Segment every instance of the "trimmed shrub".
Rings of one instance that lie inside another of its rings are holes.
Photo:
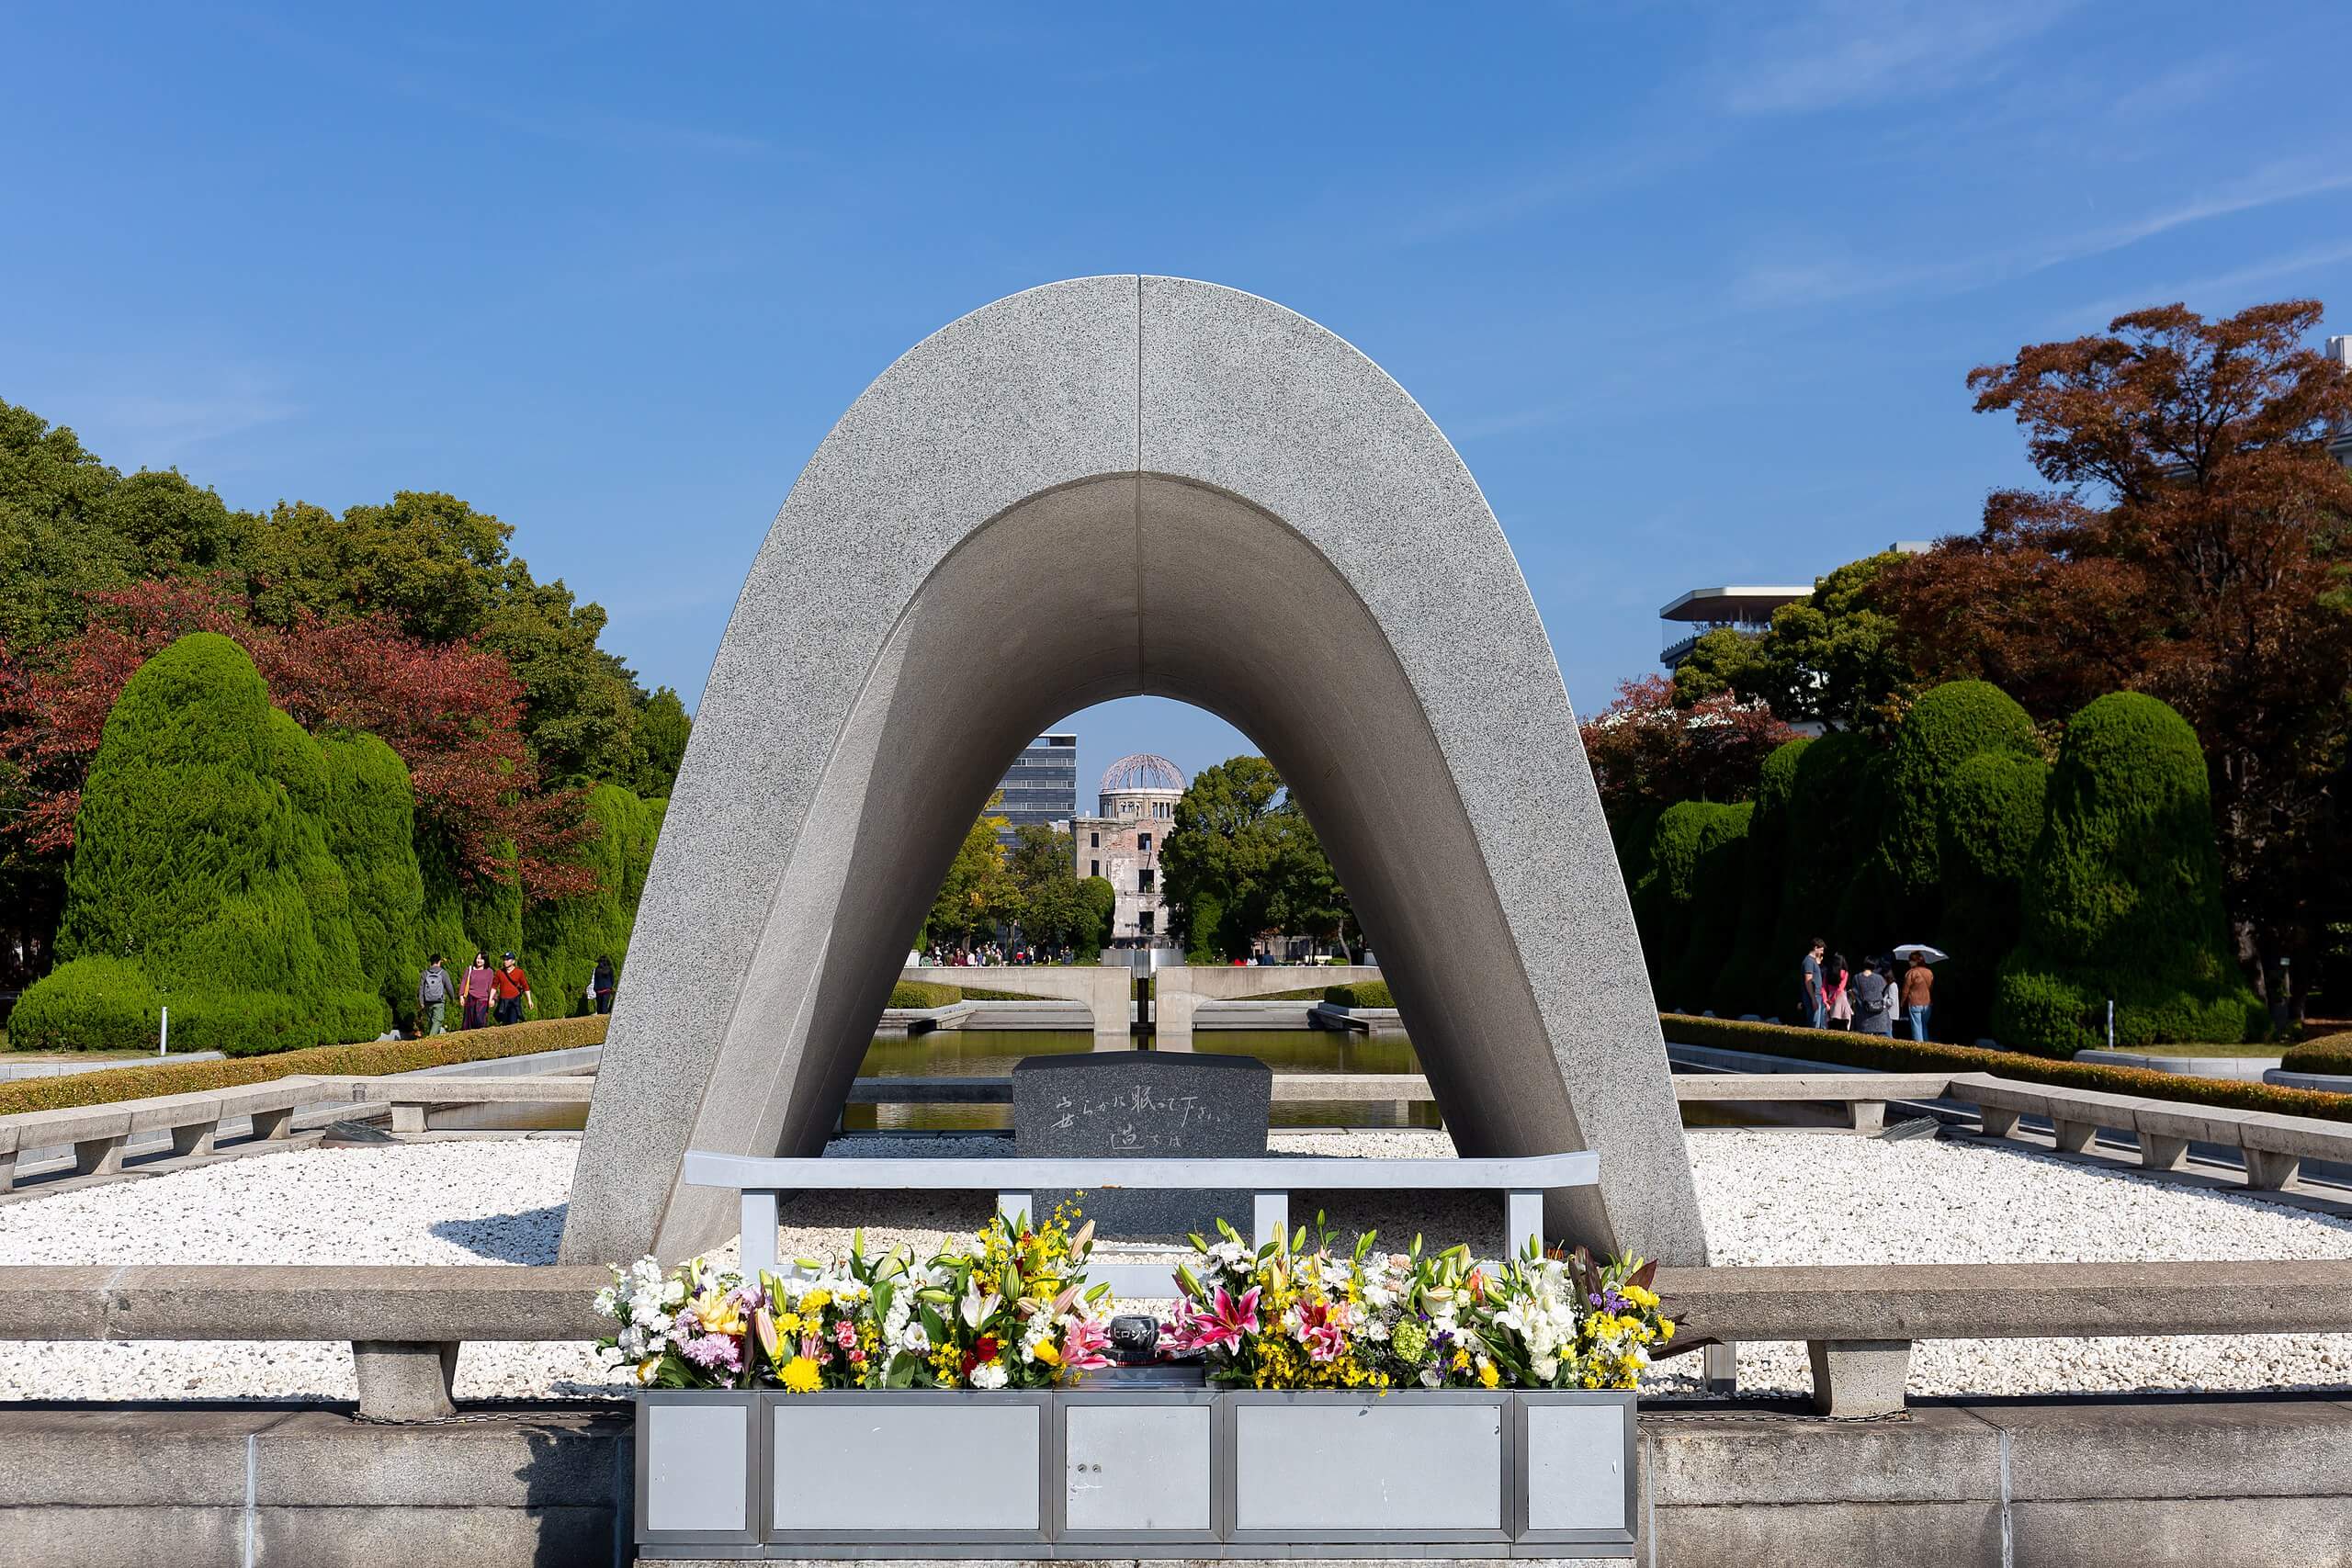
[[[604,1043],[608,1019],[601,1016],[577,1020],[554,1020],[440,1035],[427,1040],[383,1041],[300,1049],[258,1058],[162,1063],[0,1084],[0,1115],[69,1108],[253,1084],[299,1075],[379,1076],[469,1061],[486,1060]]]
[[[105,1050],[155,1043],[160,1025],[160,998],[139,966],[127,961],[98,954],[72,959],[34,982],[22,995],[10,1017],[8,1040],[11,1049],[27,1051]]]
[[[1797,953],[1780,952],[1778,928],[1792,856],[1804,843],[1793,805],[1799,760],[1812,740],[1800,738],[1781,744],[1761,764],[1747,834],[1744,882],[1738,896],[1737,927],[1733,950],[1713,987],[1713,998],[1718,1010],[1736,1012],[1778,1010],[1796,990]]]
[[[666,802],[645,802],[619,785],[597,784],[586,794],[583,811],[597,831],[583,848],[582,857],[596,872],[597,887],[590,893],[526,908],[522,916],[523,964],[533,979],[536,1001],[542,1016],[582,1015],[594,1010],[587,994],[598,958],[609,958],[617,976],[623,966],[639,902]]]
[[[2115,1000],[2117,1044],[2243,1041],[2263,1032],[2266,1015],[2229,956],[2205,761],[2192,728],[2168,705],[2141,694],[2115,694],[2091,702],[2073,717],[2049,784],[2044,828],[2030,863],[2022,896],[2020,943],[2002,964],[1996,985],[1994,1032],[2013,1045],[2060,1057],[2104,1042],[2104,1003]]]
[[[1862,846],[1869,844],[1870,741],[1850,731],[1836,731],[1815,739],[1795,756],[1790,798],[1791,823],[1783,892],[1772,955],[1775,975],[1769,1010],[1793,1012],[1803,1005],[1799,964],[1813,936],[1826,936],[1831,948],[1859,958],[1871,931],[1839,922]]]
[[[323,749],[294,719],[273,706],[268,713],[273,773],[295,805],[294,864],[317,942],[317,967],[289,970],[278,983],[253,985],[237,1004],[217,1010],[221,1026],[288,1019],[293,1032],[273,1030],[267,1038],[298,1040],[305,1014],[316,1021],[316,1032],[309,1043],[372,1039],[385,1032],[391,1021],[391,1010],[378,998],[361,965],[348,880],[328,847],[326,822],[331,809],[331,789]],[[233,1053],[239,1048],[224,1035],[207,1040],[208,1045]],[[288,1005],[282,1010],[259,998],[282,995]],[[245,1050],[275,1049],[257,1045],[247,1036]]]
[[[961,988],[952,986],[901,980],[894,984],[887,1006],[893,1009],[933,1009],[953,1005],[964,998]]]
[[[130,1014],[105,999],[119,993],[119,976],[72,964],[74,958],[112,957],[134,965],[174,1012],[174,1039],[192,1049],[266,1051],[379,1034],[387,1014],[358,976],[345,879],[327,852],[320,816],[326,782],[315,742],[269,704],[266,689],[245,652],[226,637],[194,633],[157,653],[134,672],[109,715],[84,788],[56,951],[63,964],[29,1033],[15,1032],[27,1048],[144,1047],[154,1038],[147,1028],[114,1040],[88,1035],[105,1019],[127,1028]],[[78,1020],[73,1046],[40,1028],[42,1017]],[[101,994],[84,999],[72,994],[87,983]]]
[[[2352,1032],[2337,1032],[2301,1043],[2286,1052],[2281,1062],[2281,1069],[2297,1072],[2352,1076]]]
[[[1745,803],[1712,807],[1699,826],[1697,849],[1690,878],[1690,896],[1683,912],[1683,952],[1669,972],[1669,988],[1679,998],[1704,1002],[1715,999],[1718,979],[1727,964],[1737,935],[1743,892],[1749,871],[1749,835],[1754,804]]]
[[[1660,1021],[1668,1042],[1794,1057],[1883,1071],[1984,1072],[2009,1078],[2176,1101],[2352,1122],[2352,1096],[2128,1067],[2056,1060],[2015,1052],[1930,1043],[1920,1043],[1848,1032],[1667,1014]]]
[[[1385,982],[1361,982],[1335,985],[1326,987],[1322,993],[1323,1000],[1329,1005],[1345,1008],[1392,1009],[1396,1007],[1388,985]]]
[[[1703,990],[1722,965],[1736,915],[1740,863],[1751,807],[1685,800],[1668,807],[1657,818],[1649,847],[1648,868],[1634,894],[1634,908],[1653,988],[1662,998],[1690,1000],[1693,983]]]
[[[403,1028],[413,1023],[418,980],[426,959],[422,931],[424,888],[414,845],[414,797],[408,769],[394,751],[376,736],[327,737],[320,741],[326,776],[326,841],[349,886],[351,925],[362,974]],[[459,970],[466,960],[454,958]]]
[[[1874,858],[1891,918],[1906,934],[1891,940],[1915,940],[1907,932],[1939,931],[1944,874],[1941,827],[1945,796],[1963,764],[1981,754],[1992,753],[2040,759],[2040,740],[2030,717],[2018,704],[1988,682],[1949,682],[1922,694],[1910,707],[1880,760],[1883,830],[1877,835]]]
[[[2050,766],[2039,758],[2004,751],[1985,751],[1962,761],[1944,784],[1939,823],[1939,858],[1943,870],[1944,915],[1933,929],[1937,942],[1952,952],[1953,958],[1937,966],[1934,998],[1939,1021],[1958,1038],[1970,1038],[1989,1029],[1996,965],[2020,937],[2020,894],[2028,864],[2042,827]]]

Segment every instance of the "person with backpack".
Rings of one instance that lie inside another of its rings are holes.
[[[435,952],[420,977],[418,995],[418,1035],[423,1038],[436,1035],[444,1032],[444,1010],[453,988],[451,979],[444,967],[443,955]]]
[[[517,963],[512,951],[503,954],[500,965],[492,975],[492,989],[495,998],[494,1018],[499,1024],[505,1025],[520,1022],[524,1011],[533,1001],[529,977]]]
[[[1854,980],[1854,1028],[1859,1032],[1891,1037],[1894,1005],[1894,990],[1889,980],[1880,973],[1875,960],[1865,957],[1860,975]]]
[[[493,974],[483,953],[478,950],[471,964],[463,976],[463,998],[462,1027],[469,1031],[483,1027],[489,1016],[493,985]]]

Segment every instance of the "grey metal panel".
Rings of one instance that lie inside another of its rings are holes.
[[[1237,1542],[1306,1535],[1325,1541],[1488,1540],[1506,1539],[1507,1395],[1467,1393],[1390,1397],[1337,1394],[1261,1394],[1236,1393],[1224,1397],[1229,1413],[1232,1500],[1231,1539]]]
[[[1091,1538],[1102,1532],[1180,1532],[1206,1542],[1212,1528],[1212,1408],[1206,1394],[1098,1399],[1067,1396],[1059,1402],[1063,1436],[1063,1506],[1058,1535],[1064,1539]]]
[[[1044,1494],[1051,1447],[1045,1396],[1001,1393],[968,1396],[933,1393],[901,1396],[847,1391],[840,1395],[766,1395],[769,1486],[764,1534],[771,1543],[808,1537],[872,1536],[917,1540],[966,1534],[1042,1538],[1046,1525]]]
[[[636,1538],[640,1545],[680,1546],[702,1543],[739,1546],[756,1541],[756,1498],[760,1467],[754,1394],[696,1391],[649,1391],[639,1395],[635,1449]]]
[[[1270,1192],[1295,1190],[1547,1190],[1594,1185],[1599,1179],[1598,1156],[1589,1150],[1527,1156],[1436,1160],[1351,1158],[1326,1156],[1250,1159],[888,1159],[847,1161],[815,1158],[766,1158],[693,1150],[684,1158],[684,1185],[776,1191],[831,1190],[1017,1190],[1050,1188],[1125,1188],[1167,1190],[1243,1188]]]
[[[1629,1507],[1631,1472],[1627,1438],[1631,1413],[1623,1404],[1532,1402],[1521,1402],[1524,1425],[1522,1445],[1526,1481],[1524,1528],[1530,1531],[1628,1531],[1631,1525]]]

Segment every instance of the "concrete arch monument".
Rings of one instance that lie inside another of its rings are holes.
[[[831,1128],[929,898],[1009,755],[1057,717],[1111,697],[1159,694],[1214,710],[1250,735],[1297,789],[1379,952],[1444,1115],[1465,1154],[1600,1153],[1601,1186],[1553,1196],[1550,1233],[1690,1264],[1706,1250],[1658,1025],[1620,874],[1553,652],[1510,547],[1464,465],[1419,407],[1368,358],[1315,322],[1253,296],[1193,280],[1123,276],[1070,280],[1004,298],[910,348],[856,400],[807,464],[758,554],[717,657],[645,892],[577,1168],[562,1252],[575,1262],[685,1252],[733,1234],[730,1195],[678,1184],[683,1152],[815,1153]]]

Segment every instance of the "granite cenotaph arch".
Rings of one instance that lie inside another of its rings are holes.
[[[684,1152],[815,1153],[826,1140],[929,899],[1009,757],[1055,719],[1110,697],[1156,694],[1213,710],[1249,734],[1297,791],[1372,936],[1447,1123],[1464,1155],[1599,1151],[1601,1185],[1552,1195],[1549,1233],[1685,1264],[1704,1261],[1705,1243],[1655,1009],[1616,862],[1553,651],[1506,539],[1464,465],[1420,408],[1368,358],[1317,323],[1256,297],[1196,281],[1122,275],[1067,281],[1011,296],[955,321],[904,354],[854,404],[809,459],[760,549],[716,659],[647,884],[596,1085],[562,1243],[570,1261],[682,1255],[733,1234],[732,1195],[679,1184]]]

